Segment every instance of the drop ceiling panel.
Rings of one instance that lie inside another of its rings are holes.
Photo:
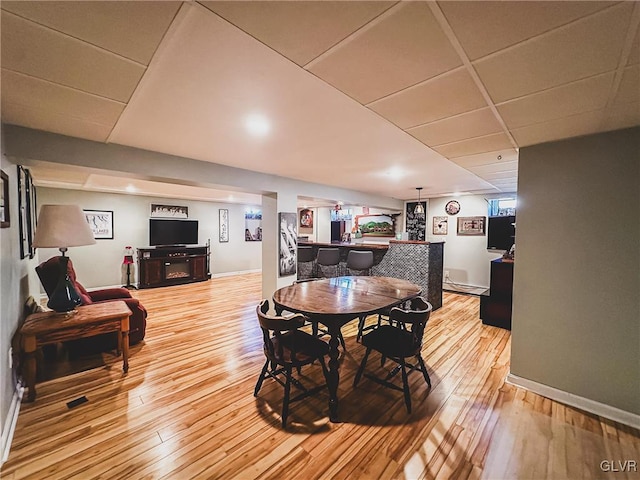
[[[486,106],[486,102],[466,69],[460,68],[380,100],[368,105],[371,109],[402,128],[408,128],[438,120],[450,116],[474,110]]]
[[[124,104],[32,77],[4,69],[2,69],[2,103],[6,102],[46,111],[55,114],[82,119],[92,123],[98,123],[113,128],[124,108]]]
[[[577,114],[604,108],[607,102],[614,76],[613,72],[568,84],[514,100],[497,106],[498,111],[508,127],[511,129]]]
[[[2,100],[2,122],[4,123],[22,126],[34,129],[87,139],[99,142],[105,142],[111,131],[111,127],[95,123],[91,123],[82,119],[54,113],[37,108],[7,102]]]
[[[633,41],[627,64],[628,65],[634,65],[640,63],[640,28],[638,28],[634,41]]]
[[[396,2],[372,1],[345,2],[341,1],[303,2],[291,1],[249,2],[225,1],[206,1],[200,3],[265,44],[302,66],[314,59],[392,6]]]
[[[450,162],[386,121],[199,5],[187,9],[179,25],[172,31],[171,42],[161,47],[134,97],[125,110],[111,137],[111,142],[207,161],[357,190],[359,184],[366,190],[394,196],[399,186],[379,174],[395,164],[413,176],[431,173],[437,185],[446,185],[450,179],[462,176],[469,188],[482,188],[488,185],[473,174]],[[243,126],[247,115],[256,112],[264,114],[271,123],[271,132],[263,138],[251,137]],[[220,49],[218,45],[234,45],[234,49]]]
[[[634,2],[625,2],[618,5],[566,26],[491,55],[475,62],[474,66],[494,102],[500,102],[615,69],[617,65],[624,42]]]
[[[509,148],[496,151],[459,157],[452,160],[452,161],[465,168],[469,168],[475,166],[479,166],[493,164],[507,164],[514,161],[517,166],[518,152],[513,148]]]
[[[427,145],[436,145],[449,143],[469,138],[500,132],[503,130],[492,111],[488,107],[478,110],[451,117],[407,130],[412,135]]]
[[[511,130],[511,132],[520,147],[588,134],[597,132],[603,119],[603,111],[596,111],[584,113],[533,125]]]
[[[472,169],[472,171],[493,184],[502,182],[502,183],[506,182],[513,183],[517,178],[517,171],[513,171],[492,173],[488,173],[482,174]]]
[[[212,201],[228,203],[238,203],[252,205],[259,205],[263,202],[261,195],[239,192],[232,192],[196,186],[151,181],[147,180],[98,174],[93,173],[89,177],[86,184],[87,189],[118,193],[122,193],[170,198],[181,198],[204,201]]]
[[[182,2],[165,1],[161,2],[111,1],[106,2],[56,1],[2,1],[2,9],[12,12],[20,16],[90,43],[133,60],[147,65]]]
[[[509,173],[513,176],[517,176],[518,162],[516,161],[504,161],[506,162],[499,161],[499,162],[483,165],[472,166],[468,167],[470,170],[484,178],[488,175],[495,174]]]
[[[631,103],[637,103],[640,99],[640,64],[637,64],[631,67],[627,67],[624,71],[623,74],[614,103],[618,104]]]
[[[511,144],[506,134],[501,133],[474,138],[439,146],[433,148],[447,158],[452,158],[480,153],[489,152],[509,148]]]
[[[635,103],[617,104],[607,109],[606,115],[606,119],[603,125],[605,129],[609,130],[620,129],[640,125],[640,102]]]
[[[37,165],[30,165],[29,170],[36,186],[47,186],[53,188],[68,188],[71,184],[76,188],[80,188],[84,186],[90,174],[89,172],[80,168],[74,168],[57,165],[53,166]]]
[[[65,35],[23,19],[2,10],[2,67],[8,69],[123,102],[128,100],[144,72],[144,67],[133,62]]]
[[[474,60],[538,35],[612,5],[612,2],[573,1],[518,2],[492,1],[471,2],[467,1],[442,1],[438,4],[470,59]]]
[[[425,3],[421,2],[406,2],[398,5],[317,60],[311,63],[308,68],[311,72],[360,102],[365,104],[450,70],[463,64]]]

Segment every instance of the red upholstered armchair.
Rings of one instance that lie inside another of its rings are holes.
[[[124,300],[132,313],[130,317],[130,324],[129,341],[130,345],[138,343],[144,339],[146,328],[146,322],[147,312],[143,305],[136,299],[132,297],[129,291],[125,288],[110,288],[88,292],[77,280],[72,262],[69,258],[68,265],[68,274],[82,300],[83,305],[94,303],[118,300]],[[50,297],[58,283],[61,276],[59,256],[55,256],[36,267],[36,271],[47,294]],[[116,337],[112,336],[112,340],[108,341],[109,345],[103,345],[108,348],[115,348]]]

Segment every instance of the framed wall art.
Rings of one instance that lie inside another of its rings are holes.
[[[279,246],[279,276],[284,276],[295,275],[297,270],[297,224],[296,213],[289,213],[279,212],[278,216],[280,225]]]
[[[153,218],[182,218],[184,219],[188,218],[188,206],[163,205],[155,204],[151,204],[151,212],[150,216]]]
[[[9,186],[9,182],[8,175],[3,171],[1,171],[0,202],[0,228],[6,228],[10,227],[10,223]]]
[[[377,215],[357,215],[355,218],[356,229],[360,231],[363,237],[395,237],[395,215],[375,214]]]
[[[29,211],[27,203],[27,171],[23,166],[19,165],[17,167],[18,181],[18,195],[19,227],[20,249],[20,258],[22,259],[26,258],[30,255],[31,247],[29,242],[30,238],[29,225],[28,219]]]
[[[86,219],[89,224],[95,239],[114,239],[113,216],[113,211],[97,210],[84,210]]]
[[[433,216],[433,235],[448,235],[448,216]]]
[[[299,210],[299,227],[302,229],[309,229],[313,230],[313,226],[314,214],[313,210],[306,208]]]
[[[229,216],[228,209],[219,209],[219,242],[224,243],[229,241]]]
[[[482,216],[475,216],[473,217],[459,217],[457,225],[457,235],[476,236],[485,236],[485,229],[486,217]]]
[[[245,212],[245,241],[262,241],[262,214],[260,210],[257,211],[251,210]]]
[[[27,223],[29,254],[29,258],[34,258],[36,250],[34,246],[35,234],[37,223],[36,189],[33,183],[33,179],[28,169],[25,169],[26,181],[25,185],[26,189],[25,193],[26,199]]]

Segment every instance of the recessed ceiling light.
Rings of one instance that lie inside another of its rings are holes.
[[[386,171],[386,176],[390,177],[390,178],[395,180],[400,179],[406,176],[405,172],[399,167],[391,167],[390,169]]]
[[[130,184],[124,189],[128,192],[132,193],[137,191],[137,189],[131,184]]]
[[[245,126],[248,132],[252,135],[258,137],[262,137],[266,136],[269,132],[271,128],[268,118],[263,115],[259,114],[251,114],[246,117],[245,122]]]

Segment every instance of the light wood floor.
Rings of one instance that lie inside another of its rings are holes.
[[[482,325],[478,318],[478,297],[445,293],[443,308],[433,313],[426,331],[424,355],[434,385],[430,391],[418,373],[410,374],[414,413],[407,415],[401,392],[386,389],[364,378],[357,389],[352,388],[353,376],[364,351],[355,341],[355,321],[343,330],[348,349],[342,358],[339,394],[342,424],[327,421],[327,393],[292,404],[289,432],[280,429],[282,387],[267,379],[257,399],[251,395],[264,358],[254,310],[260,297],[260,274],[246,274],[197,284],[133,292],[149,310],[146,342],[132,348],[129,374],[123,378],[121,361],[108,354],[93,359],[93,368],[39,383],[36,403],[22,405],[9,459],[2,467],[1,478],[61,479],[66,478],[187,479],[196,478],[351,479],[488,478],[493,479],[638,478],[638,473],[604,473],[600,467],[602,461],[640,460],[640,432],[559,404],[503,383],[509,367],[510,335],[508,331]],[[322,380],[318,364],[303,369],[308,384]],[[86,394],[88,402],[69,411],[66,402]],[[379,370],[379,358],[373,354],[367,369]]]

